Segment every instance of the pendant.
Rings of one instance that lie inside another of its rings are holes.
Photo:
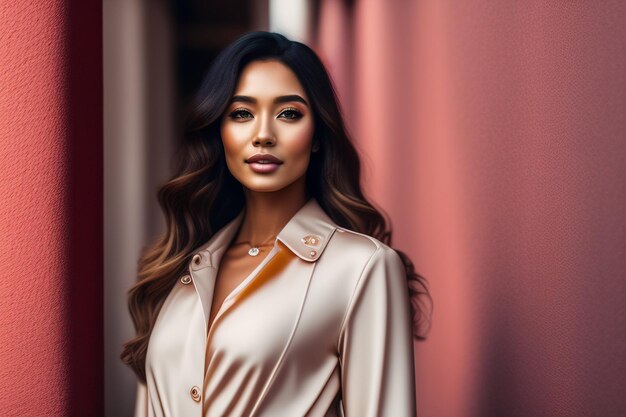
[[[251,256],[257,256],[259,253],[259,248],[255,247],[249,249],[248,254]]]

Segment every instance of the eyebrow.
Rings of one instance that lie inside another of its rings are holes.
[[[309,105],[305,99],[298,95],[285,95],[277,97],[273,100],[274,105],[275,104],[291,102],[298,102],[302,103],[307,106]],[[244,102],[249,103],[256,104],[257,102],[256,98],[250,96],[240,95],[234,95],[229,103],[238,102]]]

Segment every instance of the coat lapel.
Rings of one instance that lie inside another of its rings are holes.
[[[278,234],[274,243],[274,248],[249,277],[227,297],[215,320],[216,321],[233,303],[238,294],[242,293],[264,268],[284,247],[278,244],[279,239],[287,249],[301,259],[312,264],[320,257],[337,226],[322,209],[314,198],[310,198],[306,204],[302,206]],[[208,242],[200,246],[194,253],[189,265],[189,272],[191,276],[201,303],[204,316],[206,336],[208,323],[218,269],[222,258],[239,229],[244,217],[245,208],[238,215],[214,234]],[[302,274],[309,276],[312,268],[302,268]]]

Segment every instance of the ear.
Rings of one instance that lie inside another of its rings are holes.
[[[319,150],[320,146],[319,142],[317,140],[315,141],[314,142],[312,146],[312,152],[317,152]]]

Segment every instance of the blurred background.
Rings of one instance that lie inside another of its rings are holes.
[[[134,281],[140,248],[162,231],[163,222],[156,200],[157,186],[169,177],[171,156],[177,145],[186,108],[212,59],[226,45],[248,30],[273,30],[310,45],[322,58],[333,78],[351,136],[362,157],[366,195],[389,216],[394,231],[392,245],[411,255],[417,271],[428,279],[435,306],[427,341],[414,343],[419,417],[626,416],[626,46],[626,2],[545,1],[353,0],[167,0],[52,0],[45,3],[2,3],[0,12],[0,134],[0,192],[4,196],[0,214],[0,301],[0,415],[83,415],[130,416],[134,405],[135,378],[119,359],[122,343],[134,335],[126,304],[126,292]]]

